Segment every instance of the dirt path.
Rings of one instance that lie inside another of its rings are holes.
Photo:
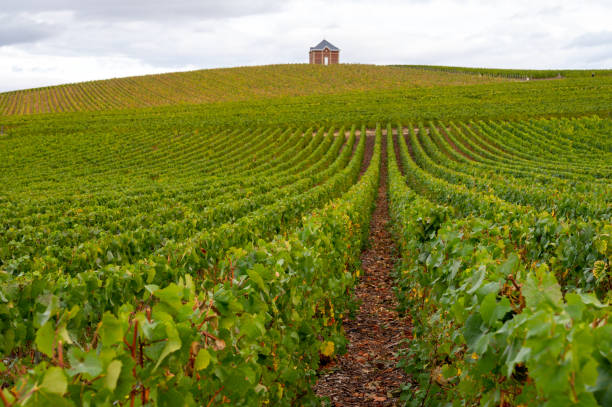
[[[408,321],[399,317],[396,311],[396,300],[392,290],[393,282],[391,272],[394,265],[393,254],[393,241],[387,228],[388,223],[386,141],[383,142],[380,186],[375,210],[371,221],[368,247],[363,251],[361,256],[363,276],[354,293],[361,303],[355,319],[344,321],[344,327],[349,343],[347,353],[325,368],[315,388],[317,395],[330,398],[332,406],[389,406],[398,405],[399,387],[408,380],[405,374],[396,367],[397,361],[395,354],[402,339],[410,336],[410,325]]]

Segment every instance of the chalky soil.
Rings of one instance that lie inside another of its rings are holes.
[[[398,399],[400,386],[409,380],[402,370],[396,367],[397,361],[395,354],[401,345],[402,340],[410,337],[410,321],[406,318],[401,318],[395,310],[397,305],[393,290],[393,278],[391,274],[394,265],[393,252],[393,240],[387,228],[389,220],[387,194],[386,142],[382,141],[381,177],[376,207],[371,220],[368,246],[361,254],[362,274],[360,281],[355,290],[355,295],[361,303],[355,319],[345,320],[343,324],[349,343],[346,354],[322,369],[322,374],[315,388],[316,395],[329,398],[332,406],[387,406],[402,405]]]

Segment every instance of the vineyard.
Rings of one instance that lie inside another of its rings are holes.
[[[95,404],[138,398],[144,405],[150,399],[162,404],[203,404],[220,392],[234,403],[290,402],[307,390],[320,350],[329,355],[342,344],[336,314],[347,307],[350,299],[342,295],[353,284],[355,253],[359,251],[378,176],[381,139],[366,136],[363,129],[340,130],[335,138],[333,128],[308,131],[261,129],[170,136],[141,134],[126,142],[130,145],[116,158],[117,149],[95,136],[75,143],[82,157],[73,155],[76,147],[65,139],[29,150],[32,177],[11,179],[11,196],[2,200],[2,294],[3,380],[16,390],[2,389],[8,403],[58,404],[86,399]],[[87,156],[91,158],[88,167],[58,165]],[[28,150],[16,140],[14,149]],[[9,162],[13,151],[3,149]],[[9,165],[19,168],[19,159]],[[75,185],[76,176],[84,181]]]
[[[608,69],[582,70],[550,70],[508,69],[476,68],[456,67],[425,65],[398,65],[398,67],[405,67],[411,69],[418,69],[441,72],[454,73],[461,73],[492,77],[506,78],[526,80],[537,79],[550,79],[590,77],[611,76],[612,70]]]
[[[413,315],[415,338],[405,353],[404,366],[414,375],[416,384],[411,395],[414,406],[425,400],[434,405],[460,400],[469,405],[609,405],[612,401],[610,371],[612,327],[607,323],[611,312],[612,274],[609,267],[612,241],[610,171],[610,121],[590,119],[502,123],[488,122],[432,123],[397,130],[398,137],[386,139],[395,154],[389,154],[390,200],[394,231],[403,259],[397,275],[401,304]]]
[[[377,76],[365,66],[346,66],[337,89],[324,96],[330,82],[310,92],[295,78],[259,100],[246,83],[234,83],[238,93],[216,100],[193,84],[199,72],[134,79],[133,89],[119,80],[0,94],[0,126],[0,402],[0,406],[117,406],[318,405],[322,402],[313,389],[324,366],[346,357],[348,347],[345,323],[361,307],[353,294],[364,279],[361,253],[371,242],[372,213],[381,196],[388,202],[388,227],[394,244],[393,295],[411,333],[396,343],[398,366],[407,377],[396,393],[371,398],[373,405],[389,405],[394,398],[411,406],[612,406],[612,268],[612,126],[612,80],[585,78],[529,83],[484,79],[461,73],[426,73],[414,90],[393,85],[407,68],[384,67],[376,84],[364,89],[355,78]],[[162,88],[166,80],[180,80],[194,99],[169,99],[136,82],[141,80]],[[275,71],[260,75],[262,81],[282,74]],[[25,94],[45,101],[37,106]],[[31,113],[73,112],[26,116]]]
[[[472,75],[458,75],[441,72],[357,64],[326,67],[302,64],[216,69],[132,77],[87,82],[43,88],[0,93],[0,115],[24,115],[46,113],[102,111],[184,104],[197,104],[234,101],[249,101],[274,97],[345,93],[352,91],[404,89],[423,87],[479,84],[501,82],[496,78],[479,78]]]

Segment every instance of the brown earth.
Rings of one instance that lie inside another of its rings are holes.
[[[323,368],[318,382],[315,387],[315,392],[322,397],[328,397],[332,406],[391,406],[400,404],[398,399],[400,386],[409,380],[402,370],[396,367],[398,361],[396,354],[402,341],[411,336],[411,324],[407,318],[401,318],[395,310],[397,305],[393,290],[393,279],[391,273],[394,265],[392,237],[386,227],[389,221],[387,195],[386,141],[383,142],[380,186],[375,210],[371,220],[368,246],[361,254],[362,275],[354,294],[361,303],[355,319],[346,320],[342,323],[349,342],[347,353]]]

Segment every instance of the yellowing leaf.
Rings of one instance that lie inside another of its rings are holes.
[[[321,348],[320,349],[322,354],[325,356],[329,357],[334,353],[335,347],[334,343],[331,341],[326,341],[321,344]]]
[[[52,367],[47,370],[44,376],[43,381],[40,388],[49,393],[57,394],[62,396],[67,390],[67,380],[63,370],[59,367]]]
[[[117,383],[122,367],[122,362],[118,360],[113,360],[109,365],[107,369],[107,374],[104,378],[104,383],[105,387],[112,391],[114,391],[117,385]]]
[[[607,240],[601,239],[596,239],[594,242],[594,244],[597,249],[599,253],[605,255],[608,248],[608,244]]]
[[[195,370],[200,370],[204,369],[209,365],[210,361],[210,356],[209,352],[205,349],[200,349],[196,358],[194,366]]]

